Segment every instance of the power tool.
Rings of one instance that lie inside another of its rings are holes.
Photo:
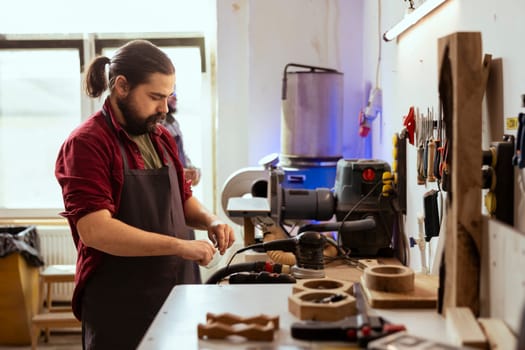
[[[292,189],[281,187],[282,173],[278,168],[271,170],[267,196],[269,200],[271,210],[270,215],[274,221],[280,225],[292,221],[303,221],[299,232],[309,231],[326,232],[336,231],[341,246],[349,251],[350,256],[368,257],[389,256],[406,254],[407,244],[400,241],[403,237],[400,217],[402,213],[397,202],[397,198],[388,163],[379,160],[359,159],[340,159],[337,163],[336,178],[334,188],[300,189]]]
[[[326,242],[326,237],[317,232],[310,231],[301,233],[294,237],[290,238],[255,244],[242,248],[235,252],[235,255],[248,250],[277,251],[292,252],[296,258],[296,264],[283,269],[282,265],[265,262],[243,263],[226,266],[218,271],[209,278],[206,284],[215,284],[227,276],[244,272],[254,272],[249,277],[245,274],[235,276],[232,281],[239,283],[253,283],[256,281],[263,283],[294,283],[295,280],[274,275],[271,273],[286,273],[295,278],[320,278],[324,277],[324,263],[323,252]],[[260,272],[266,272],[271,274],[264,274]]]

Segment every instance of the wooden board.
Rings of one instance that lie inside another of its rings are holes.
[[[400,293],[382,292],[371,290],[366,287],[362,277],[361,279],[361,283],[365,295],[371,308],[385,309],[408,308],[408,309],[419,308],[435,308],[437,301],[438,277],[436,276],[416,274],[415,279],[415,287],[413,291],[406,293]]]
[[[471,309],[467,307],[447,307],[446,314],[447,338],[451,340],[457,346],[473,348],[487,349],[487,340]]]
[[[489,345],[490,349],[517,349],[517,344],[518,344],[516,336],[507,326],[502,319],[488,318],[479,318],[478,321],[487,338]]]
[[[482,103],[490,66],[490,56],[486,56],[482,63],[482,49],[481,32],[458,32],[438,39],[439,63],[439,88],[445,122],[449,156],[448,165],[450,172],[450,186],[447,197],[447,215],[445,243],[445,275],[441,285],[444,290],[443,301],[438,310],[456,306],[465,306],[470,308],[475,315],[479,314],[480,249],[481,245],[481,127]]]

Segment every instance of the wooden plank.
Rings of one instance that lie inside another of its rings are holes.
[[[487,338],[491,350],[517,349],[517,341],[516,337],[510,330],[505,323],[501,319],[489,318],[479,318],[478,321],[480,323],[481,327]]]
[[[503,78],[503,62],[501,58],[493,58],[491,64],[489,78],[487,82],[486,100],[487,110],[487,119],[483,124],[483,129],[489,134],[487,137],[487,141],[499,141],[503,140],[504,130],[504,125],[502,121],[505,117],[503,104],[504,100],[503,91],[504,93]],[[516,98],[516,106],[519,106],[519,100]],[[484,145],[484,149],[488,148],[489,144]]]
[[[487,340],[482,330],[470,308],[466,307],[449,307],[446,312],[446,326],[448,338],[451,341],[456,345],[461,346],[466,346],[484,349],[487,349]]]
[[[438,43],[440,82],[440,98],[442,102],[448,143],[450,184],[446,205],[447,215],[445,245],[445,273],[444,288],[443,311],[452,306],[467,306],[477,315],[479,311],[479,289],[481,230],[481,168],[482,164],[481,147],[481,126],[482,100],[488,76],[488,67],[481,64],[481,34],[477,32],[458,32],[439,39]]]

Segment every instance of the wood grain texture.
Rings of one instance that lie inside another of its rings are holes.
[[[468,306],[477,316],[479,313],[480,250],[481,246],[481,188],[482,184],[481,171],[482,161],[481,150],[482,100],[486,86],[490,64],[490,55],[483,63],[481,53],[482,49],[481,32],[458,32],[438,39],[440,82],[440,99],[443,104],[447,130],[446,134],[449,145],[450,188],[447,197],[447,215],[445,245],[445,271],[443,311],[452,306]]]
[[[459,346],[468,346],[483,349],[487,349],[487,340],[482,330],[470,308],[466,307],[449,307],[446,312],[447,337],[455,344]]]
[[[491,318],[479,318],[478,321],[483,331],[486,336],[491,350],[517,349],[517,341],[516,337],[510,330],[503,320],[499,319]]]
[[[365,295],[370,307],[381,309],[396,309],[403,308],[410,309],[431,308],[435,308],[437,303],[437,296],[438,280],[437,276],[415,274],[414,287],[412,291],[400,293],[386,292],[382,292],[370,289],[365,286],[363,278],[361,284]]]

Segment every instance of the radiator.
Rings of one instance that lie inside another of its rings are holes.
[[[38,226],[37,230],[40,240],[41,252],[46,266],[50,265],[67,264],[76,264],[77,254],[69,227],[65,225],[61,226]],[[53,301],[57,301],[61,302],[66,301],[71,301],[74,285],[73,281],[72,283],[53,283],[52,290]]]

